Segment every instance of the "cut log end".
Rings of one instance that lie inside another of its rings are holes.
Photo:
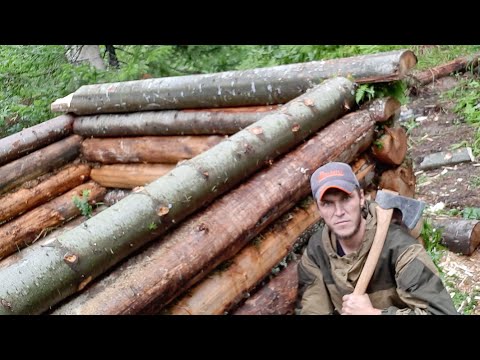
[[[385,127],[386,134],[382,135],[376,144],[372,148],[372,152],[376,159],[381,162],[385,164],[396,165],[400,165],[404,160],[406,155],[407,147],[407,138],[406,131],[400,127],[392,129]]]
[[[51,105],[51,111],[56,112],[65,112],[69,111],[70,105],[73,98],[73,92],[65,97],[55,100]]]
[[[402,76],[409,72],[409,70],[413,68],[417,63],[417,57],[412,51],[408,50],[401,55],[399,63],[399,74]]]
[[[479,244],[480,246],[480,223],[477,223],[474,227],[473,231],[472,232],[471,239],[470,254],[472,254],[478,246]]]

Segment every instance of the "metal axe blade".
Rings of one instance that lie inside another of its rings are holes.
[[[402,215],[402,220],[405,225],[410,229],[414,228],[421,217],[423,211],[425,207],[425,203],[421,201],[386,191],[379,190],[376,196],[375,201],[378,205],[384,209],[397,209],[401,211]]]

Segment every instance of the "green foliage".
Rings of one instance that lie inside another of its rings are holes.
[[[157,229],[157,225],[156,223],[152,221],[148,226],[148,230],[152,231]]]
[[[480,220],[480,208],[476,208],[468,207],[466,208],[464,208],[462,212],[464,220],[465,219],[476,220]]]
[[[475,187],[480,187],[480,176],[473,176],[470,180],[470,184]]]
[[[421,236],[424,240],[426,250],[429,254],[440,273],[442,273],[442,269],[440,268],[439,263],[443,254],[446,249],[441,243],[442,235],[441,230],[435,228],[432,224],[430,219],[425,219],[421,233]]]
[[[478,303],[477,297],[478,299],[480,294],[480,289],[478,288],[474,290],[470,293],[464,292],[457,288],[455,284],[459,282],[456,276],[446,276],[445,281],[446,288],[450,295],[453,301],[455,307],[457,311],[461,314],[467,315],[471,315],[475,309]]]
[[[355,96],[357,104],[360,104],[366,101],[369,101],[375,98],[378,98],[390,96],[396,98],[402,105],[407,103],[408,99],[406,94],[407,88],[407,84],[403,81],[395,81],[390,83],[370,84],[363,84],[359,86],[356,92]]]
[[[80,210],[81,214],[87,218],[91,218],[93,209],[92,207],[89,203],[90,190],[86,189],[85,188],[82,192],[82,196],[80,199],[79,197],[75,195],[72,200],[76,207]]]

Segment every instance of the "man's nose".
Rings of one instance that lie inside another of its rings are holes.
[[[340,216],[344,214],[344,208],[342,204],[338,202],[337,201],[334,205],[334,209],[335,213],[336,216]]]

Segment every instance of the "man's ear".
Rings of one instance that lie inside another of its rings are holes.
[[[362,209],[365,205],[365,199],[364,192],[362,188],[359,188],[360,205]]]

